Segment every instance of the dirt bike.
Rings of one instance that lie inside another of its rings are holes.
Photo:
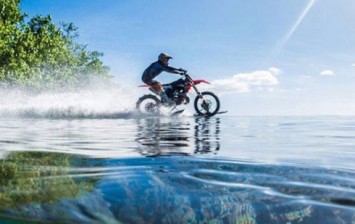
[[[159,94],[149,85],[141,85],[138,87],[145,87],[154,93],[154,95],[150,94],[144,95],[140,97],[136,104],[136,107],[139,112],[145,114],[159,114],[162,106],[172,107],[173,110],[179,105],[185,105],[190,103],[190,99],[187,95],[190,89],[194,89],[197,94],[196,98],[194,100],[194,108],[198,115],[205,116],[213,116],[219,112],[220,106],[220,102],[218,98],[214,93],[207,91],[201,92],[197,89],[196,85],[202,83],[211,84],[207,81],[202,79],[194,80],[185,72],[179,74],[183,77],[178,80],[168,84],[163,84],[162,86],[165,93],[172,103],[174,105],[168,105],[161,100]]]

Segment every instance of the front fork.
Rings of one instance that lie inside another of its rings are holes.
[[[202,99],[202,102],[201,107],[208,112],[209,112],[209,108],[208,104],[201,93],[199,92],[195,85],[192,85],[193,88],[196,92],[198,96],[196,96]]]

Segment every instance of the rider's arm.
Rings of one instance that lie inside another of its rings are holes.
[[[186,73],[186,70],[180,68],[180,69],[175,68],[170,66],[165,66],[165,71],[168,72],[176,74]]]

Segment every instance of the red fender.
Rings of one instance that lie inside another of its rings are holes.
[[[201,83],[211,84],[207,81],[202,79],[197,79],[199,80],[193,80],[194,85],[197,85]],[[192,85],[190,84],[187,85],[187,90],[189,91],[191,89]]]
[[[140,85],[137,87],[149,87],[151,86],[146,84],[144,85]]]
[[[202,83],[211,84],[207,81],[202,79],[197,79],[199,80],[193,80],[194,84],[196,85]]]

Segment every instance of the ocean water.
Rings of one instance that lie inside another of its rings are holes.
[[[188,114],[177,117],[142,117],[132,113],[104,113],[88,114],[67,112],[58,114],[50,110],[40,116],[32,110],[26,110],[16,116],[0,118],[0,223],[245,223],[355,223],[355,117],[249,117],[221,115],[210,118],[195,117]]]

